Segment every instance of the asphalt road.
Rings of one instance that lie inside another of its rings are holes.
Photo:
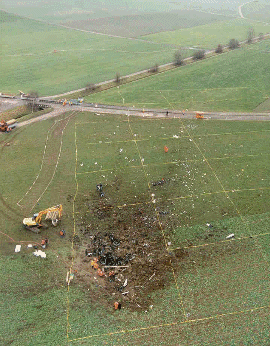
[[[182,111],[174,110],[168,110],[168,116],[166,113],[168,109],[147,109],[149,110],[142,109],[123,107],[100,105],[87,105],[76,106],[74,105],[70,106],[68,105],[64,106],[57,104],[53,104],[49,105],[55,109],[48,113],[35,118],[30,119],[22,122],[18,124],[18,128],[38,121],[47,120],[45,119],[56,117],[68,111],[74,111],[93,112],[97,114],[105,114],[147,117],[156,118],[170,118],[193,119],[196,117],[196,112],[187,112],[183,113]],[[270,121],[270,113],[248,113],[226,112],[204,112],[204,120],[216,120],[239,121]]]

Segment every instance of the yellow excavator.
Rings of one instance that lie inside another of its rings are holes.
[[[41,220],[43,215],[46,215],[45,220],[51,220],[51,222],[53,226],[57,226],[62,216],[62,205],[60,204],[61,205],[54,206],[47,209],[39,212],[39,213],[33,215],[33,217],[23,219],[23,224],[25,228],[35,233],[39,233],[41,232],[41,228],[45,225],[41,224]]]
[[[205,119],[204,115],[203,114],[205,113],[201,112],[196,112],[196,119]]]

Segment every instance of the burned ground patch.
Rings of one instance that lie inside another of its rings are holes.
[[[91,296],[111,306],[114,301],[119,301],[127,307],[133,310],[146,309],[151,303],[150,294],[155,291],[167,288],[171,283],[172,264],[180,259],[167,251],[154,208],[148,204],[141,204],[134,206],[128,206],[121,208],[115,207],[104,198],[99,199],[89,205],[89,198],[85,196],[84,201],[84,214],[79,216],[77,225],[80,241],[76,248],[76,255],[74,266],[76,276],[86,289],[91,290]],[[85,205],[89,206],[87,212],[85,209]]]

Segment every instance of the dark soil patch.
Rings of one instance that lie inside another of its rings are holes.
[[[167,288],[171,283],[172,264],[185,257],[185,252],[179,257],[169,253],[166,249],[154,208],[150,205],[145,204],[137,206],[118,208],[109,203],[105,198],[101,198],[89,206],[89,198],[85,197],[85,204],[89,209],[80,219],[78,225],[80,242],[77,241],[77,253],[74,263],[75,278],[80,281],[87,290],[91,290],[91,297],[95,300],[111,307],[114,301],[119,301],[124,305],[132,310],[144,310],[148,308],[152,301],[149,295],[154,291]],[[92,268],[95,258],[99,269]],[[100,225],[97,231],[95,226],[98,221]]]

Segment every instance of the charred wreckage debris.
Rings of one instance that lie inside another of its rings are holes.
[[[87,203],[90,212],[84,214],[79,223],[81,245],[79,249],[79,254],[76,259],[74,265],[79,280],[87,290],[98,288],[98,299],[105,299],[110,306],[116,301],[124,306],[133,310],[145,310],[151,305],[152,299],[150,293],[169,287],[171,283],[170,276],[172,272],[171,267],[177,259],[175,255],[167,251],[155,211],[151,205],[135,206],[128,208],[120,208],[111,206],[101,194],[103,185],[99,184],[97,190],[101,198],[97,200],[91,206]],[[101,226],[97,229],[92,219],[100,220]]]

